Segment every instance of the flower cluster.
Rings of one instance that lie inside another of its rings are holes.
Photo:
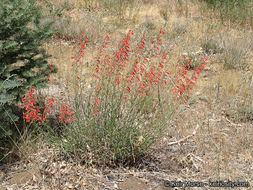
[[[23,113],[23,118],[25,119],[27,123],[29,122],[33,123],[33,121],[38,121],[40,125],[44,122],[45,122],[48,115],[53,108],[54,100],[53,98],[50,99],[46,102],[45,107],[43,112],[41,112],[41,109],[37,102],[37,97],[35,94],[36,91],[34,86],[32,86],[29,90],[29,91],[22,100],[22,107],[25,111],[24,115]],[[70,110],[72,110],[66,102],[65,103],[65,104],[61,106],[60,110],[57,112],[61,114],[60,115],[59,122],[65,121],[66,124],[67,122],[68,124],[69,120],[73,120],[72,116],[75,114]]]
[[[59,122],[65,121],[66,124],[69,123],[70,120],[74,121],[73,120],[72,115],[73,117],[74,113],[72,110],[73,110],[67,102],[65,102],[65,103],[61,105],[59,112],[58,110],[59,115],[60,113]]]
[[[144,148],[140,145],[137,145],[135,148],[136,151],[138,148],[142,148],[140,149]]]
[[[132,88],[136,87],[140,95],[144,94],[148,95],[150,94],[149,90],[150,86],[156,85],[162,82],[161,79],[163,75],[166,75],[170,72],[164,70],[164,64],[167,58],[167,52],[161,52],[162,39],[160,37],[155,41],[151,41],[151,47],[149,50],[146,46],[147,42],[146,41],[148,35],[144,33],[143,37],[136,47],[132,49],[130,47],[131,38],[134,32],[130,30],[126,36],[120,41],[119,50],[111,55],[104,54],[104,50],[106,47],[106,43],[104,44],[102,49],[101,49],[97,63],[94,65],[96,74],[95,75],[97,79],[101,79],[103,77],[113,76],[116,83],[118,87],[123,86],[127,92],[131,92]],[[159,64],[151,62],[152,57],[157,57],[159,56],[163,57]],[[133,65],[130,64],[130,61],[132,61],[135,60]],[[162,29],[160,32],[162,36],[164,33]],[[150,69],[149,65],[153,65]],[[103,61],[100,60],[103,56]],[[122,84],[123,81],[126,84]],[[109,40],[109,37],[106,38]],[[166,82],[166,79],[163,81]],[[126,99],[126,96],[123,97]]]
[[[70,58],[75,60],[73,64],[71,65],[73,66],[77,64],[77,63],[82,64],[81,58],[82,59],[84,55],[84,50],[86,49],[87,43],[89,39],[82,30],[81,33],[78,38],[75,38],[74,41],[74,45],[73,50],[76,50],[77,52],[76,56],[74,57],[72,57]]]
[[[23,118],[27,121],[25,122],[29,122],[33,123],[33,120],[35,120],[39,121],[40,125],[45,117],[40,112],[40,108],[41,107],[37,106],[36,98],[38,97],[35,95],[34,96],[35,91],[34,86],[32,86],[29,91],[22,100],[23,104],[22,108],[27,112],[25,114],[24,112]]]
[[[110,78],[114,81],[119,90],[124,93],[123,100],[127,100],[132,91],[137,91],[141,97],[143,95],[149,96],[154,91],[153,89],[158,86],[163,88],[167,83],[170,71],[165,69],[165,65],[167,60],[168,52],[164,51],[162,44],[163,42],[162,37],[165,33],[161,28],[160,34],[155,40],[151,41],[147,40],[148,35],[144,32],[142,39],[137,43],[135,47],[131,48],[130,43],[134,33],[131,29],[126,36],[121,40],[117,51],[111,54],[106,54],[106,49],[110,40],[108,35],[98,54],[97,60],[94,65],[94,72],[91,76],[99,81]],[[187,74],[190,68],[191,59],[188,59],[186,64],[183,63],[176,76],[176,88],[172,91],[177,95],[177,99],[182,99],[186,104],[186,100],[189,99],[189,95],[197,80],[197,77],[205,66],[205,61],[202,63],[200,68],[195,69],[195,73],[191,78],[187,77]],[[97,122],[97,116],[100,116],[99,110],[99,106],[102,100],[101,100],[100,96],[103,90],[98,81],[96,88],[94,99],[94,106],[92,113]],[[80,62],[81,64],[80,58],[83,57],[83,53],[87,43],[88,37],[84,37],[83,31],[79,39],[78,37],[80,46],[76,56],[71,58],[75,59],[75,63]]]
[[[181,64],[181,67],[176,66],[178,67],[177,77],[176,75],[176,77],[177,81],[175,85],[176,86],[173,90],[173,93],[177,95],[177,99],[182,99],[185,104],[186,104],[188,99],[190,98],[189,95],[192,94],[192,90],[196,83],[198,78],[197,77],[202,71],[206,64],[207,58],[205,58],[201,64],[201,67],[195,69],[193,74],[192,77],[189,78],[187,75],[190,68],[190,63],[192,62],[191,58],[187,59],[185,56],[185,62]]]
[[[169,72],[170,71],[164,69],[164,63],[166,62],[167,56],[167,52],[165,52],[161,51],[162,40],[160,36],[156,41],[152,41],[150,45],[147,43],[147,37],[148,35],[144,33],[143,37],[139,43],[137,43],[137,47],[135,47],[133,52],[132,53],[133,57],[132,55],[133,60],[135,60],[132,68],[128,74],[126,76],[124,80],[127,82],[127,91],[130,92],[133,87],[136,87],[141,97],[145,93],[148,97],[150,94],[150,89],[160,84],[163,87],[162,83],[167,81],[165,79],[162,81],[163,76],[166,76]],[[153,58],[159,58],[160,56],[160,61],[152,62]],[[160,32],[162,36],[164,33],[162,30]],[[151,48],[146,47],[147,45],[148,44]]]

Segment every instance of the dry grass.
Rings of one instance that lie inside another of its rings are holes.
[[[253,90],[252,66],[253,47],[252,30],[245,26],[232,25],[228,26],[222,25],[218,18],[210,18],[207,11],[206,7],[197,5],[192,1],[177,3],[177,1],[144,1],[140,10],[136,10],[134,18],[119,20],[116,13],[120,8],[114,7],[115,13],[106,14],[101,1],[77,1],[71,1],[71,6],[57,22],[54,26],[62,33],[73,37],[73,33],[78,33],[84,29],[91,35],[91,42],[85,58],[90,63],[95,56],[93,49],[101,45],[103,37],[108,33],[115,40],[122,36],[127,30],[137,28],[141,31],[147,31],[151,34],[165,26],[170,65],[171,66],[177,63],[184,53],[197,52],[202,46],[203,50],[199,56],[206,54],[210,59],[201,77],[192,102],[180,116],[174,120],[163,140],[154,147],[154,155],[160,158],[162,164],[157,166],[165,173],[162,178],[170,180],[176,179],[208,182],[210,180],[216,181],[220,180],[247,181],[253,185],[253,167],[252,163],[253,157],[252,151],[253,147]],[[72,50],[70,38],[56,39],[46,45],[48,53],[54,55],[49,61],[59,67],[59,72],[51,77],[51,84],[56,85],[66,93],[70,76]],[[192,134],[196,128],[196,134],[187,140],[172,146],[168,144],[177,141]],[[64,0],[51,0],[52,4],[59,7],[64,4]],[[190,165],[181,162],[190,155],[192,160]],[[95,179],[94,186],[98,187],[101,179]],[[153,177],[153,181],[158,181],[162,179]],[[129,11],[124,13],[129,16]],[[164,189],[161,184],[160,189]],[[120,19],[123,16],[119,14]]]

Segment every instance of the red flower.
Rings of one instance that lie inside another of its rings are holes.
[[[165,34],[163,30],[161,29],[160,28],[160,32],[163,36]]]
[[[33,121],[39,121],[39,124],[43,124],[41,123],[44,122],[50,112],[49,106],[52,110],[52,106],[54,102],[53,98],[50,99],[46,105],[43,112],[43,116],[40,112],[40,108],[37,104],[36,100],[37,96],[33,94],[35,91],[34,87],[32,86],[29,91],[22,100],[23,106],[22,104],[22,108],[26,111],[23,115],[23,118],[27,121],[25,122],[29,122],[33,123]]]
[[[59,114],[60,112],[59,122],[61,122],[65,121],[65,123],[69,123],[70,120],[74,121],[73,120],[72,115],[73,117],[74,113],[72,110],[73,110],[66,101],[64,104],[62,104],[58,112]]]
[[[177,80],[176,84],[176,88],[174,90],[173,88],[173,93],[178,95],[177,98],[178,99],[182,99],[183,96],[186,92],[188,95],[191,94],[192,87],[195,86],[195,81],[196,83],[198,78],[195,76],[200,74],[202,70],[205,65],[205,64],[204,60],[200,68],[196,68],[195,71],[194,75],[193,75],[190,80],[187,76],[187,74],[189,70],[189,65],[187,64],[181,64],[181,67],[183,68],[178,68],[178,76],[176,76]],[[186,100],[191,98],[188,96],[185,97],[187,98],[183,98],[183,101],[185,103],[187,103]],[[187,59],[184,55],[185,59],[185,60],[188,63],[192,61],[191,58]]]

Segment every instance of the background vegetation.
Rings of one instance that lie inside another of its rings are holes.
[[[21,121],[22,117],[22,111],[18,106],[18,104],[27,90],[32,86],[39,88],[46,87],[48,74],[54,72],[49,68],[49,64],[47,61],[48,56],[45,50],[41,47],[46,39],[50,38],[53,34],[50,29],[51,23],[40,24],[40,18],[43,16],[39,7],[35,6],[35,1],[21,1],[17,0],[13,1],[7,1],[3,0],[1,4],[0,16],[1,20],[0,29],[0,59],[1,61],[0,70],[0,137],[1,141],[5,141],[9,138],[17,142],[19,134],[17,130],[20,130]],[[1,158],[6,152],[4,147],[2,147],[4,151],[1,151]]]
[[[253,53],[252,10],[252,0],[189,0],[185,1],[177,0],[81,0],[44,0],[40,1],[24,0],[3,1],[0,4],[0,122],[0,161],[3,169],[13,160],[35,164],[39,167],[46,163],[46,167],[39,169],[45,171],[59,161],[100,168],[113,167],[122,165],[126,167],[147,167],[146,163],[155,163],[161,170],[170,175],[168,179],[183,177],[193,181],[192,176],[198,176],[198,180],[210,181],[204,176],[209,176],[214,179],[252,181],[251,163],[252,155],[253,76],[252,57]],[[48,179],[37,183],[43,187],[58,188],[65,187],[61,173],[65,167],[61,162],[57,172],[53,170],[42,173]],[[54,155],[45,160],[47,153],[42,155],[42,151],[52,151]],[[145,86],[144,90],[140,90],[139,86]],[[202,59],[208,57],[207,63]],[[52,177],[58,179],[49,181]],[[143,72],[141,66],[145,67]]]

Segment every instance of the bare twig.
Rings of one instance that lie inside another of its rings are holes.
[[[243,125],[239,124],[234,123],[227,118],[228,117],[224,117],[226,121],[227,121],[233,126],[238,126],[243,127],[241,126]]]
[[[197,130],[199,127],[199,125],[197,125],[197,126],[191,135],[189,135],[177,141],[168,143],[168,147],[169,146],[176,144],[179,144],[194,136],[195,135]]]
[[[191,153],[188,154],[190,155],[196,159],[197,160],[203,163],[205,162],[199,157]]]

